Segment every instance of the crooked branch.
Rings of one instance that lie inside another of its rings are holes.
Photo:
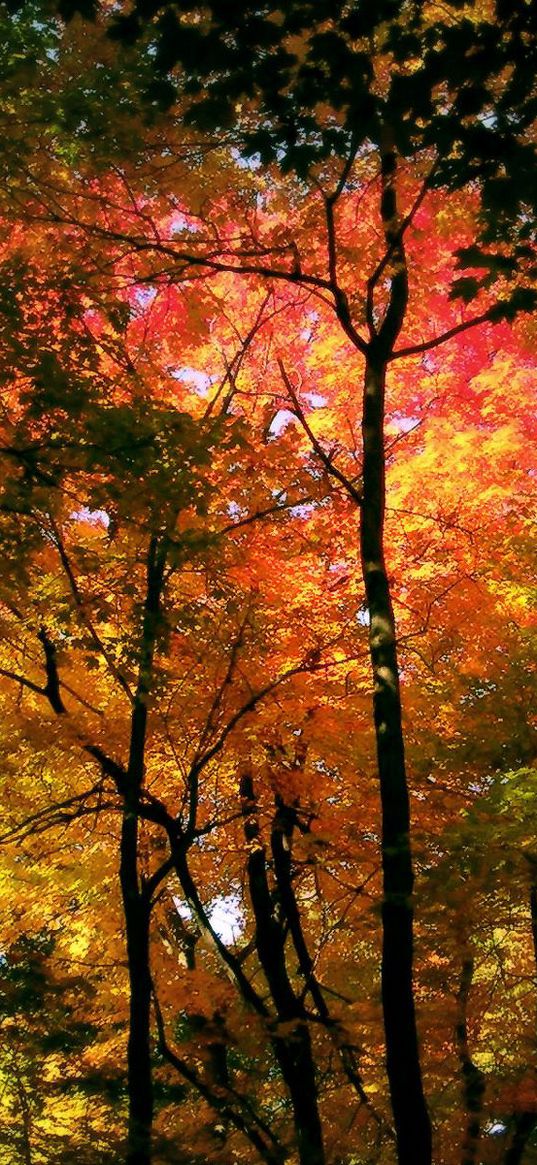
[[[362,494],[351,479],[335,464],[330,455],[326,453],[318,439],[313,432],[308,422],[286,370],[282,360],[278,357],[278,366],[288,394],[293,404],[293,410],[309,439],[315,452],[325,467],[328,473],[341,484],[357,506],[362,504]]]

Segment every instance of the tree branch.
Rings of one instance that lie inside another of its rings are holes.
[[[286,1151],[267,1125],[256,1114],[249,1100],[230,1087],[220,1084],[211,1086],[201,1077],[199,1073],[172,1049],[167,1042],[163,1017],[156,991],[153,983],[152,994],[158,1037],[158,1048],[165,1059],[200,1093],[210,1106],[231,1122],[238,1130],[244,1134],[268,1165],[280,1165],[287,1157]],[[237,1103],[243,1112],[237,1110]]]
[[[282,360],[278,357],[278,364],[284,384],[293,404],[295,414],[300,422],[310,440],[314,450],[330,475],[338,481],[357,505],[361,505],[362,501],[361,493],[354,484],[333,462],[331,458],[325,451],[311,429],[286,370]]]
[[[497,304],[491,308],[470,320],[462,322],[436,337],[422,343],[408,346],[394,351],[388,359],[390,362],[397,359],[418,354],[436,348],[455,336],[486,322],[495,322],[495,317],[497,314]]]
[[[86,610],[86,604],[82,596],[57,525],[50,513],[49,518],[52,529],[57,550],[68,581],[75,602],[76,608],[94,643],[104,658],[111,673],[132,702],[134,697],[127,680],[116,667],[95,629],[92,621]]]

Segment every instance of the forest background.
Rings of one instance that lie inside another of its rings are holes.
[[[0,652],[2,782],[0,992],[0,1142],[5,1165],[298,1162],[302,1165],[528,1165],[537,1159],[536,999],[537,883],[535,736],[535,226],[535,28],[530,4],[430,2],[242,4],[70,4],[3,5],[0,365],[2,378]]]

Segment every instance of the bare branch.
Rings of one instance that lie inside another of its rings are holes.
[[[249,616],[248,608],[231,648],[227,667],[221,683],[217,689],[207,715],[191,765],[189,779],[189,806],[188,829],[190,833],[195,832],[198,803],[198,778],[199,772],[197,765],[205,744],[210,738],[216,727],[217,719],[226,690],[232,683],[239,653],[244,642],[244,635]]]
[[[0,836],[0,844],[15,841],[21,841],[30,835],[43,832],[59,824],[67,824],[79,817],[91,812],[95,813],[104,808],[118,808],[112,802],[105,805],[101,803],[96,806],[87,806],[88,800],[95,796],[100,797],[103,791],[103,783],[100,779],[90,789],[48,806],[28,816]]]
[[[82,596],[68,556],[58,526],[50,514],[49,519],[53,533],[55,544],[59,554],[61,562],[68,580],[78,613],[83,623],[89,632],[94,643],[105,660],[112,675],[123,689],[132,703],[134,697],[127,680],[115,665],[110,655],[96,631],[92,621],[87,611],[87,606]]]
[[[236,984],[245,1002],[249,1004],[256,1013],[265,1019],[271,1019],[271,1013],[241,968],[241,960],[228,949],[214,929],[204,907],[188,865],[184,841],[181,847],[176,846],[174,852],[174,866],[186,900],[201,931],[218,955],[228,975]]]
[[[278,364],[283,381],[293,404],[295,413],[310,440],[313,447],[329,474],[339,482],[357,505],[362,505],[362,493],[357,489],[352,480],[335,465],[332,459],[325,451],[313,432],[309,424],[281,359],[278,359]]]
[[[269,318],[264,316],[265,309],[271,295],[270,290],[264,297],[252,326],[242,341],[239,349],[226,367],[226,373],[213,397],[208,405],[203,420],[208,419],[217,403],[225,387],[229,382],[230,390],[226,395],[223,402],[221,413],[225,413],[236,390],[236,379],[249,348],[263,323]],[[273,311],[272,316],[277,313]]]
[[[11,680],[32,691],[38,694],[46,697],[47,693],[45,688],[37,684],[18,674],[4,668],[0,668],[0,675]]]
[[[256,1113],[250,1101],[228,1085],[211,1085],[191,1066],[171,1048],[167,1041],[163,1017],[156,991],[153,983],[152,993],[157,1029],[159,1050],[166,1060],[203,1096],[207,1103],[227,1119],[250,1140],[261,1156],[270,1165],[280,1165],[287,1158],[287,1153],[269,1127]]]
[[[195,763],[196,774],[200,773],[213,758],[220,753],[228,737],[239,721],[255,709],[259,702],[278,688],[282,683],[296,675],[316,670],[317,664],[306,659],[299,664],[288,669],[278,677],[253,694],[238,710],[230,719],[220,734],[215,744],[204,753]]]
[[[440,335],[422,343],[395,350],[389,358],[390,362],[396,359],[419,354],[426,351],[436,348],[455,336],[486,322],[495,322],[495,317],[497,313],[497,307],[492,307],[478,316],[474,317],[455,326]]]

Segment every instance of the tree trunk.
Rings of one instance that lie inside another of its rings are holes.
[[[121,839],[120,879],[125,922],[130,993],[130,1010],[128,1052],[128,1082],[129,1104],[127,1165],[150,1165],[153,1112],[153,1096],[150,1040],[151,1012],[150,937],[150,900],[145,891],[138,864],[139,801],[145,773],[145,750],[148,708],[147,703],[152,684],[155,647],[166,556],[166,540],[153,535],[150,540],[147,559],[147,585],[140,647],[138,680],[132,708],[129,757]]]
[[[274,1038],[273,1045],[278,1064],[291,1099],[300,1165],[324,1165],[325,1159],[321,1124],[317,1101],[317,1090],[309,1030],[306,1021],[298,1020],[289,1036]]]
[[[126,805],[122,827],[120,876],[125,922],[130,995],[128,1052],[128,1093],[129,1101],[127,1165],[151,1165],[151,1135],[153,1116],[153,1098],[150,1043],[151,982],[149,960],[149,937],[150,915],[149,906],[138,886],[137,854],[138,836],[138,815]]]
[[[413,954],[413,915],[412,896],[414,879],[410,843],[409,799],[405,763],[395,623],[384,552],[385,480],[384,413],[386,362],[371,353],[366,364],[363,410],[363,500],[361,510],[360,537],[362,569],[370,621],[370,651],[374,685],[373,705],[382,817],[382,861],[383,875],[381,988],[386,1040],[387,1069],[396,1131],[399,1165],[430,1165],[432,1148],[430,1123],[423,1092],[418,1047],[412,980]]]
[[[512,1139],[504,1158],[504,1165],[521,1165],[528,1142],[537,1124],[537,1113],[533,1111],[524,1111],[517,1114],[514,1119]]]
[[[474,959],[468,954],[463,959],[457,997],[457,1019],[455,1027],[455,1039],[462,1073],[465,1116],[465,1125],[461,1153],[461,1165],[476,1165],[481,1129],[482,1100],[485,1087],[485,1078],[471,1058],[468,1037],[467,1015],[468,1001],[474,970]]]
[[[261,840],[257,815],[257,805],[251,775],[242,776],[240,788],[245,834],[249,846],[248,869],[249,890],[256,923],[256,948],[277,1014],[272,1041],[273,1050],[290,1097],[296,1134],[300,1165],[324,1165],[325,1159],[322,1131],[317,1099],[317,1087],[310,1033],[300,1000],[296,996],[288,975],[285,956],[285,935],[280,921],[277,917],[268,882],[265,849]],[[285,1035],[279,1033],[280,1025],[285,1025]]]

